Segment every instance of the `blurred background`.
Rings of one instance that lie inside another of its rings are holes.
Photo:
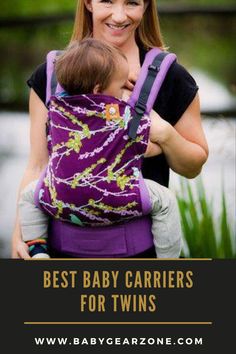
[[[236,258],[235,211],[235,183],[236,101],[236,9],[235,0],[158,0],[161,26],[165,42],[169,50],[177,54],[179,62],[187,68],[199,85],[203,123],[210,150],[209,158],[199,178],[189,181],[172,173],[170,187],[177,194],[181,213],[184,241],[183,257]],[[38,2],[31,0],[12,0],[0,3],[0,41],[1,47],[0,68],[0,258],[10,258],[10,241],[13,228],[17,190],[26,164],[29,147],[28,89],[26,81],[37,66],[44,61],[47,52],[53,49],[63,49],[70,39],[77,0],[50,0]]]

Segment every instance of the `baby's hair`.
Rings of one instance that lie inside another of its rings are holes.
[[[70,95],[93,93],[94,86],[99,85],[99,92],[101,92],[107,88],[111,81],[113,75],[118,68],[118,58],[120,56],[127,60],[124,54],[119,49],[101,41],[90,38],[88,38],[81,41],[75,41],[69,45],[65,52],[61,55],[60,55],[56,61],[55,68],[56,76],[58,81],[65,91]]]

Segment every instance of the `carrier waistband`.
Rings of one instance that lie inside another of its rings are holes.
[[[151,219],[147,215],[124,224],[112,226],[87,228],[82,228],[75,225],[59,221],[60,220],[51,220],[49,230],[49,244],[52,250],[58,253],[68,254],[68,256],[76,257],[97,258],[119,258],[134,256],[145,251],[153,246],[153,237],[151,231]]]

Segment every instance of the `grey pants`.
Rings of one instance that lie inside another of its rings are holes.
[[[178,258],[181,250],[181,228],[178,207],[176,199],[172,192],[167,188],[151,180],[144,179],[145,183],[148,189],[152,206],[151,217],[152,215],[152,231],[157,258]],[[24,242],[38,238],[47,238],[48,220],[48,216],[35,206],[34,201],[34,192],[37,182],[38,181],[33,181],[22,191],[19,202],[19,213],[22,235]]]
[[[18,205],[19,215],[21,230],[23,241],[27,242],[28,241],[40,238],[47,238],[48,225],[48,221],[49,217],[38,208],[35,206],[34,199],[34,193],[38,180],[32,182],[24,188],[20,195],[20,197]]]
[[[154,238],[154,242],[157,258],[179,258],[182,246],[182,234],[179,211],[177,202],[176,198],[172,192],[167,188],[151,180],[145,179],[145,183],[148,189],[148,190],[152,205],[152,209],[151,213],[152,219],[152,233]]]

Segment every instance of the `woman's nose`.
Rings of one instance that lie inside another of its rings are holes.
[[[124,23],[126,21],[127,17],[126,10],[125,12],[125,7],[121,5],[118,5],[114,7],[114,10],[112,14],[112,20],[117,23]]]

